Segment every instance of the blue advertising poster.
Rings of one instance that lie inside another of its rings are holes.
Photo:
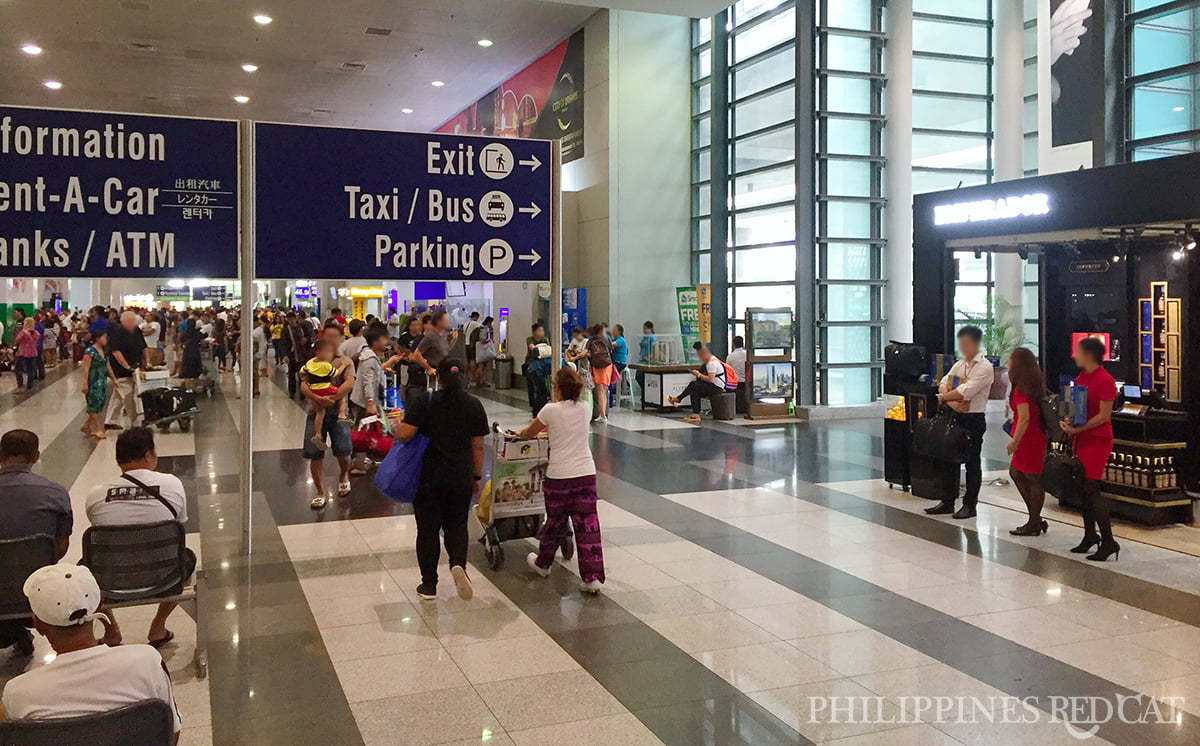
[[[255,145],[257,277],[268,279],[304,278],[439,281],[549,281],[552,228],[551,201],[551,143],[544,141],[269,124],[255,124]]]
[[[75,111],[0,107],[0,275],[15,277],[197,277],[236,278],[238,270],[238,130],[236,122]]]

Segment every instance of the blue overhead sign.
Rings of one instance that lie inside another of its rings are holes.
[[[0,107],[0,276],[61,277],[236,277],[238,272],[238,131],[236,122],[73,111]]]
[[[269,124],[255,124],[255,146],[257,277],[271,279],[303,277],[460,281],[549,281],[553,221],[551,211],[551,142],[542,141]]]

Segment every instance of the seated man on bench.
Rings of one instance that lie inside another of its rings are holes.
[[[182,482],[176,476],[156,471],[158,461],[152,431],[144,427],[136,427],[122,432],[116,442],[116,459],[122,473],[119,477],[99,484],[93,488],[86,502],[86,512],[93,526],[147,525],[172,520],[183,523],[187,520],[186,496]],[[148,633],[148,644],[159,649],[175,637],[166,627],[167,616],[178,606],[175,602],[160,603]],[[108,645],[121,644],[121,634],[116,618],[108,611],[112,621],[103,640]],[[189,549],[186,553],[187,574],[189,578],[196,567],[196,555]]]
[[[668,404],[677,405],[684,397],[690,397],[692,412],[684,421],[695,423],[700,421],[700,415],[702,399],[716,395],[726,393],[726,373],[725,366],[702,342],[696,342],[693,346],[701,362],[702,369],[693,369],[691,372],[694,378],[677,397],[667,396]]]

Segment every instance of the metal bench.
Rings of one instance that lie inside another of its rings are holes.
[[[197,630],[194,664],[197,677],[203,679],[207,674],[206,630],[198,606],[198,597],[203,580],[203,570],[197,569],[189,585],[185,526],[176,521],[170,520],[154,524],[117,526],[91,526],[84,534],[82,564],[92,570],[104,595],[104,605],[109,609],[170,602],[177,603],[195,621]]]
[[[53,537],[41,534],[21,538],[0,540],[0,621],[12,621],[25,622],[31,620],[31,610],[23,589],[24,582],[34,571],[56,561],[56,543]]]

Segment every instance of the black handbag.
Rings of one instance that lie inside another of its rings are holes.
[[[1042,484],[1047,492],[1062,501],[1079,500],[1082,496],[1082,490],[1084,475],[1083,465],[1073,453],[1065,451],[1049,451],[1045,457],[1042,475]]]
[[[963,463],[972,446],[972,434],[956,421],[950,408],[942,405],[933,418],[918,420],[913,427],[913,438],[914,450],[918,453],[947,463]]]
[[[930,371],[929,359],[926,348],[916,344],[893,341],[886,346],[884,351],[885,373],[907,379],[916,380]]]

